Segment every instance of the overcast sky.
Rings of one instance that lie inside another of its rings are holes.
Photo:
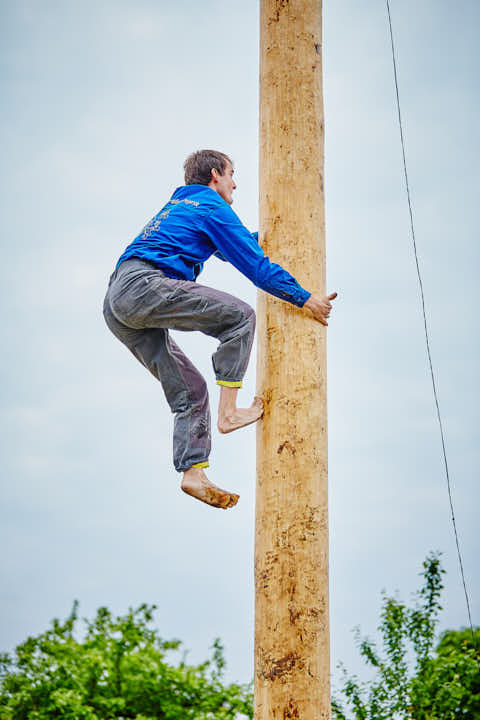
[[[216,635],[226,643],[229,678],[247,682],[253,676],[253,541],[255,470],[255,428],[214,439],[211,480],[241,493],[240,505],[228,512],[216,511],[183,495],[171,461],[172,418],[160,387],[107,330],[100,312],[109,275],[122,250],[182,182],[182,162],[190,151],[204,147],[219,148],[234,157],[238,184],[233,207],[251,231],[258,223],[258,3],[253,0],[156,1],[142,0],[2,0],[2,174],[2,448],[0,649],[8,650],[29,635],[45,630],[53,616],[65,617],[77,597],[82,616],[105,604],[118,613],[143,602],[158,604],[157,622],[163,637],[183,639],[193,661],[204,660]],[[341,658],[352,670],[360,669],[351,628],[375,635],[382,587],[407,599],[418,586],[422,561],[430,550],[441,550],[447,574],[441,628],[465,626],[467,617],[451,522],[440,441],[428,370],[403,179],[386,11],[383,0],[329,0],[324,7],[324,60],[326,127],[327,288],[340,292],[328,330],[332,668]],[[391,0],[414,216],[457,521],[474,621],[479,623],[479,387],[478,278],[479,256],[479,3],[475,0]],[[233,293],[255,305],[256,289],[232,267],[211,259],[200,280]],[[208,380],[214,409],[218,397],[210,362],[214,340],[184,333],[179,342]],[[255,350],[241,396],[246,405],[255,391]]]

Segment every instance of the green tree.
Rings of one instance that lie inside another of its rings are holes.
[[[449,720],[460,718],[467,720],[480,720],[480,665],[479,661],[480,629],[474,631],[475,645],[470,628],[462,631],[447,631],[443,633],[437,646],[435,656],[426,662],[420,675],[412,679],[410,694],[415,720],[430,720],[438,718]]]
[[[375,674],[370,682],[362,682],[355,676],[350,676],[344,666],[340,664],[342,674],[341,697],[332,699],[332,713],[334,720],[347,720],[348,709],[355,720],[465,720],[480,720],[480,630],[476,628],[474,640],[470,630],[445,632],[434,649],[435,632],[439,617],[443,570],[440,563],[439,554],[431,553],[423,563],[423,585],[416,594],[413,607],[408,607],[397,598],[389,597],[383,592],[380,628],[383,650],[379,650],[373,641],[361,637],[358,628],[355,633],[361,656],[367,665]]]
[[[164,641],[152,625],[154,606],[143,605],[123,616],[115,617],[105,608],[100,608],[92,621],[84,620],[83,632],[79,633],[78,606],[76,602],[70,615],[63,623],[54,619],[51,629],[37,637],[31,637],[17,647],[13,655],[0,655],[0,717],[4,720],[51,720],[58,717],[67,720],[94,720],[135,718],[139,720],[231,720],[242,717],[253,718],[251,686],[223,683],[225,663],[223,648],[219,640],[214,642],[212,658],[197,666],[186,665],[185,656],[176,664],[167,663],[167,655],[180,648],[180,640]]]

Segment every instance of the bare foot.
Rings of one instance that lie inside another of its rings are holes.
[[[262,416],[264,412],[264,406],[262,398],[256,395],[250,408],[245,409],[237,408],[234,409],[230,412],[226,411],[220,414],[218,418],[218,428],[221,433],[225,434],[233,431],[239,428],[253,423],[259,420]]]
[[[201,501],[207,504],[218,508],[227,509],[236,505],[239,499],[239,495],[219,488],[210,482],[204,472],[201,468],[189,468],[184,474],[182,479],[181,488],[184,492]]]

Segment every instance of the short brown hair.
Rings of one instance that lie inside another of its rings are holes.
[[[185,181],[185,185],[196,184],[208,185],[212,179],[211,170],[216,169],[223,176],[228,162],[233,166],[231,159],[225,154],[221,152],[213,150],[199,150],[188,156],[184,163]]]

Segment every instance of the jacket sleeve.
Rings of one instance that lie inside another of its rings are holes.
[[[270,261],[258,244],[258,233],[251,234],[243,224],[233,210],[226,204],[211,212],[204,221],[203,230],[216,248],[215,256],[228,261],[254,283],[258,287],[268,293],[297,306],[302,307],[311,294],[301,287],[293,277],[279,265]]]
[[[213,256],[222,261],[227,262],[228,262],[227,260],[219,250],[216,250],[213,254]]]
[[[226,257],[218,250],[216,250],[213,254],[213,256],[222,261],[227,262],[228,262]],[[258,232],[256,231],[250,234],[258,244]]]

